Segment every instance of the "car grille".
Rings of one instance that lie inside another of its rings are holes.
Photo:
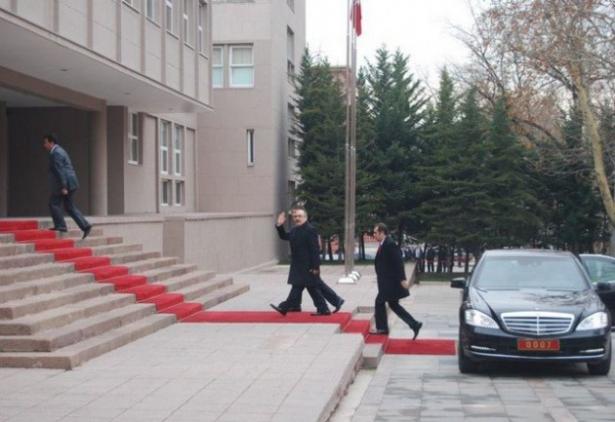
[[[500,314],[506,328],[509,332],[537,336],[544,336],[567,333],[571,328],[574,318],[573,314],[547,312],[534,312],[514,312]]]

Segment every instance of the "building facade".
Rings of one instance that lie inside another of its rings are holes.
[[[200,197],[204,198],[203,211],[214,212],[243,211],[257,211],[271,213],[287,208],[294,198],[294,190],[297,182],[296,169],[297,142],[301,142],[294,129],[296,102],[295,78],[305,46],[305,0],[213,0],[213,6],[212,87],[215,111],[199,114],[198,129],[206,141],[199,144],[199,155],[204,161],[199,169],[200,180],[207,181],[199,186]]]
[[[43,217],[48,215],[47,156],[42,147],[42,136],[53,131],[70,154],[80,180],[76,204],[109,234],[115,232],[149,247],[217,271],[228,271],[276,261],[279,248],[271,225],[275,211],[286,205],[293,180],[288,114],[292,109],[292,72],[305,43],[305,6],[303,0],[214,1],[210,0],[0,0],[0,217]]]

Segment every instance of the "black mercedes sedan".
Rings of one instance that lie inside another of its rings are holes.
[[[613,319],[615,316],[615,258],[610,256],[595,254],[583,254],[579,255],[589,274],[591,281],[594,285],[598,294],[606,306],[610,313],[612,323],[615,323]]]
[[[588,274],[577,258],[569,252],[557,252],[545,250],[492,250],[484,253],[469,279],[458,278],[451,281],[451,287],[463,288],[462,302],[459,313],[458,363],[460,372],[467,373],[478,371],[481,362],[493,361],[544,362],[585,362],[591,374],[604,375],[609,374],[611,362],[611,325],[610,316],[591,283]]]

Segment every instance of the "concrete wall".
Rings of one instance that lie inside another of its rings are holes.
[[[168,256],[180,256],[184,262],[198,264],[201,269],[212,270],[219,272],[231,272],[253,267],[276,260],[277,235],[273,227],[273,215],[265,213],[230,213],[226,214],[198,214],[167,217],[165,224],[165,235],[164,254]]]
[[[69,154],[78,176],[80,188],[75,197],[76,205],[86,214],[90,213],[89,195],[90,189],[89,158],[90,140],[90,120],[87,112],[65,107],[51,107],[47,108],[7,108],[8,122],[9,167],[8,216],[39,216],[48,214],[48,198],[50,193],[48,181],[48,153],[42,148],[42,138],[46,133],[53,132],[59,136],[59,143]]]
[[[124,212],[128,214],[147,213],[153,213],[158,211],[158,184],[157,165],[158,159],[157,138],[158,134],[157,121],[155,117],[145,114],[140,114],[141,130],[141,162],[137,165],[128,163],[127,158],[122,162],[125,170],[125,189],[124,194],[125,208]],[[127,157],[128,151],[128,144],[124,141],[125,149],[125,157]]]

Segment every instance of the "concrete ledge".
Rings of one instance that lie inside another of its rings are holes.
[[[363,369],[376,369],[378,366],[384,354],[383,344],[379,343],[375,343],[373,344],[366,344],[363,350]]]

